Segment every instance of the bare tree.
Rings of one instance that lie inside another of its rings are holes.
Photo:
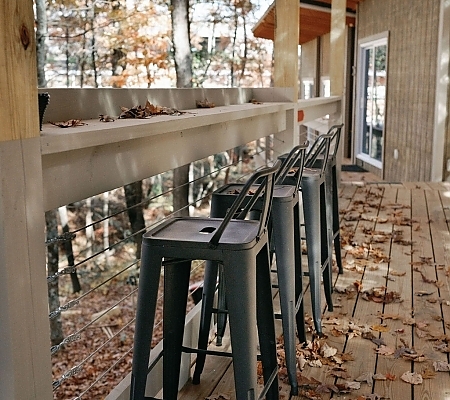
[[[47,272],[48,276],[54,275],[58,272],[59,258],[58,242],[54,242],[47,245]],[[48,290],[49,310],[50,312],[58,310],[60,306],[59,289],[59,279],[57,278],[48,283]],[[58,236],[57,214],[56,210],[46,212],[45,216],[46,222],[46,234],[48,242]],[[60,314],[57,317],[50,320],[51,340],[52,346],[60,344],[64,338]]]
[[[46,2],[45,0],[36,0],[36,35],[37,57],[37,65],[38,83],[38,87],[46,87],[47,83],[45,77],[45,69],[47,50],[46,43],[47,31],[48,29],[47,25]]]
[[[190,39],[189,18],[189,4],[188,0],[171,0],[172,32],[172,37],[174,52],[174,56],[178,88],[187,88],[192,87],[192,60]],[[189,164],[178,168],[174,169],[173,178],[173,206],[174,210],[181,210],[176,215],[189,216],[188,201],[189,187],[188,183],[189,179]]]

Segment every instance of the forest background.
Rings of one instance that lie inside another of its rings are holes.
[[[36,16],[38,57],[39,87],[174,87],[176,83],[173,36],[171,30],[171,12],[174,5],[164,0],[36,0]],[[192,61],[192,87],[255,87],[270,86],[272,62],[272,42],[254,37],[251,29],[267,7],[267,0],[213,0],[209,1],[199,0],[189,2],[188,12]]]

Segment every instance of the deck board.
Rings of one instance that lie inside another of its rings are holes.
[[[322,399],[338,398],[361,399],[370,394],[378,394],[381,398],[398,399],[446,399],[450,397],[450,372],[436,372],[432,379],[424,379],[421,385],[412,385],[401,380],[401,375],[407,371],[415,372],[434,371],[433,361],[449,362],[449,354],[436,350],[435,345],[446,342],[430,341],[430,336],[440,336],[444,340],[450,335],[450,198],[447,194],[450,188],[447,183],[431,183],[413,182],[398,184],[373,183],[364,185],[341,185],[339,192],[340,199],[344,265],[344,275],[334,275],[336,289],[346,288],[360,281],[362,291],[375,287],[386,287],[385,292],[399,293],[400,301],[380,303],[363,299],[362,293],[346,294],[337,289],[333,294],[334,312],[327,311],[324,303],[324,330],[327,344],[337,349],[338,353],[352,353],[354,360],[343,363],[350,377],[346,379],[336,378],[329,374],[331,366],[311,367],[307,365],[301,373],[303,377],[312,378],[329,385],[350,381],[367,372],[395,376],[395,380],[376,380],[371,387],[362,381],[360,389],[347,394],[322,393]],[[223,361],[217,363],[211,356],[204,374],[209,385],[208,389],[188,384],[180,394],[181,399],[202,399],[209,396],[215,400],[222,394],[234,400],[232,365],[225,367]],[[420,356],[416,362],[399,356],[378,354],[376,350],[379,345],[368,339],[357,336],[350,339],[345,335],[333,336],[332,319],[353,322],[359,326],[368,328],[375,338],[383,341],[386,346],[394,350],[403,346],[414,349]],[[280,381],[281,400],[289,400],[289,386]],[[358,259],[354,253],[355,245],[365,245],[368,250]],[[305,292],[305,311],[310,314],[310,294]],[[386,259],[380,262],[375,256],[385,253]],[[304,280],[305,291],[309,291],[308,279]],[[386,240],[382,242],[373,241],[384,236]],[[307,399],[300,395],[291,399]],[[370,234],[369,230],[375,231],[375,237]]]

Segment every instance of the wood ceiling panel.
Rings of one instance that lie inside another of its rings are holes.
[[[330,32],[331,18],[331,14],[328,9],[331,4],[332,0],[305,0],[304,4],[300,3],[300,31],[299,44],[305,43],[318,37]],[[273,3],[253,29],[253,34],[257,37],[274,40],[275,18],[275,3]],[[347,0],[347,11],[356,11],[357,4],[364,0]],[[347,25],[354,26],[356,18],[348,16],[346,20]],[[320,6],[324,7],[324,11],[318,10]]]

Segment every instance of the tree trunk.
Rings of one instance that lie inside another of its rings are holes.
[[[187,88],[192,87],[192,60],[190,39],[189,14],[189,0],[171,0],[172,32],[172,38],[174,50],[174,56],[177,79],[177,88]]]
[[[189,192],[189,171],[190,165],[188,164],[181,167],[174,169],[173,174],[173,209],[175,213],[175,216],[189,216],[188,198]]]
[[[45,77],[45,69],[47,50],[46,43],[47,29],[47,25],[46,4],[45,0],[36,0],[36,36],[37,58],[37,67],[38,83],[38,87],[46,87],[47,83]]]
[[[145,223],[143,213],[143,204],[141,204],[143,199],[142,181],[138,181],[124,186],[128,217],[130,222],[132,233],[142,232],[145,228]],[[137,246],[136,251],[137,258],[140,258],[141,252],[141,235],[137,234],[132,237]]]
[[[174,56],[178,88],[187,88],[192,87],[192,60],[190,39],[189,18],[189,0],[171,0],[172,32],[172,37],[174,49]],[[181,210],[175,215],[182,216],[189,216],[188,200],[189,188],[189,164],[173,170],[173,207],[174,211]]]
[[[58,210],[62,227],[63,233],[67,233],[70,231],[68,223],[67,207],[62,205]],[[75,266],[72,244],[71,240],[66,240],[63,244],[65,253],[67,258],[68,266]],[[81,292],[81,287],[79,279],[76,270],[70,274],[73,289],[73,293],[77,293]]]
[[[59,254],[58,249],[58,242],[47,245],[47,275],[51,276],[57,273],[58,269]],[[48,283],[48,289],[49,311],[50,313],[58,309],[60,305],[59,292],[59,280],[57,277],[56,279]],[[46,229],[47,241],[58,236],[57,215],[56,211],[49,211],[45,213],[46,225]],[[51,338],[51,342],[52,346],[58,345],[64,338],[62,327],[61,317],[59,316],[50,320]]]

